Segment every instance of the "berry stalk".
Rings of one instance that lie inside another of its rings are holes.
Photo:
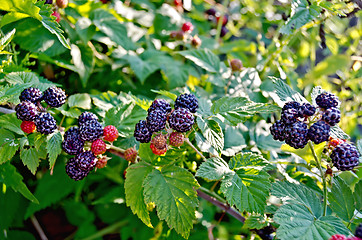
[[[190,142],[188,138],[185,138],[185,142],[201,157],[204,161],[207,161],[206,157]]]
[[[313,143],[310,140],[308,144],[312,152],[312,154],[317,164],[318,168],[319,169],[322,180],[323,186],[323,200],[324,198],[323,205],[323,216],[326,216],[327,212],[327,187],[326,178],[324,173],[322,169],[321,162],[317,156],[317,155],[314,149]]]

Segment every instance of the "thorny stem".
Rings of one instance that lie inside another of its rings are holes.
[[[185,142],[201,157],[204,161],[207,161],[206,157],[192,144],[188,138],[185,138]]]
[[[323,196],[324,200],[323,205],[323,216],[326,216],[327,210],[327,188],[326,177],[322,169],[321,163],[318,157],[317,156],[316,152],[315,152],[313,144],[309,141],[309,146],[312,152],[314,158],[317,164],[318,168],[319,169],[322,180],[323,186]]]

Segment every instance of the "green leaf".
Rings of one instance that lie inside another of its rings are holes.
[[[307,101],[301,94],[294,90],[286,83],[282,79],[273,77],[270,77],[273,81],[276,91],[276,93],[279,98],[278,100],[282,102],[292,101],[303,102],[307,102]],[[281,105],[285,105],[283,103],[279,103],[279,107]]]
[[[131,165],[127,169],[125,184],[126,204],[131,208],[132,212],[138,216],[148,227],[153,227],[150,218],[148,210],[144,200],[143,189],[143,184],[146,177],[153,169],[149,164],[143,162],[139,162],[139,163]]]
[[[265,219],[263,215],[252,215],[246,219],[244,224],[243,227],[249,229],[260,229],[266,227],[268,224]]]
[[[80,17],[82,18],[78,18],[77,21],[75,25],[75,29],[84,44],[87,44],[88,42],[96,32],[95,26],[93,25],[90,19],[85,17]]]
[[[298,29],[305,25],[306,24],[312,21],[319,15],[321,11],[321,7],[317,6],[314,2],[311,4],[306,0],[293,0],[291,6],[292,4],[291,16],[285,24],[279,31],[283,34],[289,34],[293,33],[293,31]]]
[[[214,73],[218,73],[220,70],[220,61],[219,59],[211,50],[207,49],[202,49],[198,50],[190,50],[178,52],[177,53],[192,61],[194,63],[207,71]]]
[[[209,159],[205,162],[202,163],[198,169],[195,176],[203,178],[211,181],[220,180],[230,173],[231,175],[234,171],[230,170],[228,165],[223,159],[218,157],[214,157]]]
[[[52,176],[49,171],[40,179],[38,180],[38,184],[34,193],[35,197],[39,200],[39,204],[30,204],[28,208],[24,217],[26,219],[36,212],[50,206],[54,203],[58,202],[74,191],[75,188],[79,183],[70,178],[65,172],[64,168],[64,164],[58,164],[54,169]]]
[[[176,101],[177,97],[177,95],[172,93],[168,91],[162,90],[152,90],[154,89],[150,90],[155,93],[157,93],[161,95],[165,96],[173,100],[174,101]]]
[[[60,132],[59,131],[57,132],[52,134],[47,137],[47,144],[46,146],[47,152],[49,155],[49,165],[51,169],[54,165],[57,158],[58,157],[62,150],[62,136]]]
[[[339,70],[344,68],[350,65],[351,60],[349,56],[345,55],[331,55],[316,65],[306,76],[306,78],[310,81],[315,81],[315,79],[321,78],[321,77],[332,74]]]
[[[40,21],[42,20],[42,18],[39,13],[40,9],[35,5],[33,0],[21,0],[23,1],[15,0],[0,0],[0,10],[6,11],[9,12],[17,12],[27,16],[27,17],[31,17],[36,19]]]
[[[22,121],[18,119],[17,118],[15,113],[11,114],[7,114],[0,116],[0,126],[7,129],[20,135],[24,135],[24,133],[21,129],[20,126]]]
[[[38,166],[39,166],[39,161],[40,161],[37,150],[35,148],[31,148],[29,149],[22,149],[20,153],[20,156],[22,160],[24,165],[28,167],[28,169],[33,173],[31,174],[35,174]]]
[[[212,146],[213,148],[219,152],[223,151],[224,145],[224,139],[223,132],[219,124],[219,123],[214,120],[205,120],[198,116],[197,121],[198,127],[199,127],[203,135],[206,139]]]
[[[132,55],[127,55],[122,58],[128,61],[132,70],[134,71],[134,73],[141,82],[142,83],[144,83],[147,77],[149,76],[157,70],[159,69],[159,66],[151,61],[146,61],[142,59],[138,56]]]
[[[21,193],[24,197],[37,204],[39,203],[37,199],[29,190],[22,180],[23,180],[23,177],[17,172],[15,167],[8,162],[7,163],[1,164],[0,167],[0,182],[2,182],[6,185],[11,187],[15,192],[17,192]]]
[[[99,8],[97,8],[91,12],[90,17],[96,27],[113,41],[127,50],[131,50],[135,49],[135,45],[127,35],[127,30],[125,26],[114,16],[109,12],[103,9]]]
[[[355,203],[355,206],[358,211],[362,212],[362,180],[360,180],[355,186],[353,194],[354,199]]]
[[[344,181],[344,180],[337,176],[333,178],[333,183],[331,191],[328,194],[328,201],[330,204],[331,209],[335,212],[338,217],[347,222],[349,222],[352,218],[354,214],[354,200],[351,189],[349,187]]]
[[[193,226],[193,221],[196,217],[195,216],[196,207],[198,206],[198,200],[196,190],[199,186],[196,180],[192,174],[183,168],[175,166],[166,166],[160,170],[155,169],[148,175],[144,181],[144,192],[145,202],[148,203],[154,202],[157,208],[157,215],[161,220],[165,220],[171,229],[175,229],[177,233],[181,234],[184,238],[188,238],[190,231]]]
[[[120,204],[125,203],[125,192],[124,187],[120,185],[119,187],[114,187],[112,186],[108,192],[96,200],[92,202],[92,205],[102,204],[106,204],[113,203]],[[140,184],[142,184],[141,182]],[[128,173],[128,170],[127,171]]]
[[[4,35],[5,36],[0,39],[0,52],[3,51],[6,46],[10,43],[14,36],[16,31],[15,27],[13,30]]]
[[[71,95],[68,99],[68,106],[71,107],[77,107],[88,110],[91,109],[91,98],[89,94],[85,93],[81,94],[77,94]]]
[[[85,87],[89,78],[93,71],[95,61],[92,49],[87,45],[83,45],[79,44],[78,45],[72,44],[71,47],[71,51],[72,59],[79,75],[83,86]]]
[[[336,230],[336,233],[345,235],[347,236],[351,234],[350,230],[345,226],[341,219],[335,216],[329,216],[324,216],[319,219],[327,223],[328,223],[333,226]]]
[[[19,142],[20,141],[16,139],[13,133],[9,131],[4,129],[0,129],[0,164],[4,164],[3,163],[11,160],[12,158],[16,153],[20,146]]]

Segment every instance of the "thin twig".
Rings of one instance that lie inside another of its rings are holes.
[[[95,239],[100,238],[105,235],[112,233],[113,233],[121,227],[126,225],[130,222],[128,220],[124,220],[115,223],[100,230],[94,234],[83,239],[84,240],[91,240]]]
[[[32,223],[34,227],[38,233],[40,237],[41,240],[48,240],[48,239],[44,232],[35,216],[36,215],[32,215],[30,218]]]
[[[2,107],[0,107],[0,112],[6,114],[11,114],[15,112],[15,110]]]
[[[206,157],[192,144],[188,138],[185,138],[185,142],[192,148],[193,148],[194,151],[205,161],[207,161]]]

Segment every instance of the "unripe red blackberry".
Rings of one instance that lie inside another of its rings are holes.
[[[90,151],[85,151],[75,156],[75,161],[79,168],[85,171],[89,171],[93,170],[96,164],[97,160],[97,159],[94,154]]]
[[[185,22],[182,26],[182,31],[187,32],[192,32],[194,28],[193,24],[190,22]]]
[[[78,118],[78,125],[80,126],[89,121],[93,120],[98,121],[98,117],[93,113],[89,112],[83,112]]]
[[[198,108],[198,101],[194,94],[182,94],[178,96],[175,102],[175,109],[182,108],[186,108],[192,113],[196,113],[196,112]]]
[[[346,142],[346,140],[340,139],[336,138],[338,139],[333,139],[331,136],[329,139],[328,145],[332,147],[335,147],[342,143]]]
[[[336,234],[332,236],[330,236],[332,237],[328,239],[330,240],[347,240],[347,237],[344,235],[340,234]]]
[[[149,113],[146,119],[147,121],[147,126],[151,133],[152,132],[158,132],[164,129],[166,125],[167,116],[166,113],[160,110],[154,110]]]
[[[118,138],[119,134],[119,133],[116,127],[112,125],[108,125],[110,126],[106,126],[103,130],[103,139],[107,141],[112,142],[116,140]]]
[[[160,110],[167,114],[171,112],[171,106],[166,100],[162,99],[158,99],[154,100],[148,110],[148,114],[149,113],[155,110]]]
[[[178,147],[182,146],[184,143],[184,135],[182,133],[178,132],[172,132],[169,137],[169,142],[171,146]]]
[[[296,149],[303,148],[304,148],[306,144],[307,144],[309,139],[308,136],[308,126],[304,123],[298,121],[290,125],[288,125],[285,129],[285,142],[292,147]]]
[[[230,62],[230,66],[233,72],[237,72],[241,70],[243,67],[242,61],[239,59],[232,59]]]
[[[228,23],[228,15],[224,15],[222,23],[223,27],[224,26]],[[216,19],[217,24],[220,20],[221,16],[217,16]]]
[[[340,110],[338,108],[332,107],[333,108],[326,109],[322,116],[322,119],[328,123],[329,125],[333,126],[340,122],[341,115],[340,114]]]
[[[56,18],[55,20],[58,24],[60,21],[60,16],[59,12],[58,12],[54,10],[52,14],[52,16],[55,16]]]
[[[98,139],[94,141],[93,140],[91,147],[91,151],[92,151],[94,155],[99,155],[105,153],[107,149],[106,144],[103,140],[99,139]]]
[[[138,153],[136,149],[134,148],[129,148],[125,150],[124,155],[125,160],[126,160],[130,162],[134,162],[136,160]]]
[[[192,113],[187,109],[185,108],[178,108],[172,112],[168,120],[171,128],[179,132],[185,132],[190,131],[194,123],[194,117]]]
[[[333,108],[331,107],[336,107],[339,105],[339,101],[338,97],[333,94],[327,92],[323,92],[317,96],[315,100],[318,106],[324,109]]]
[[[148,129],[147,124],[145,120],[140,120],[136,125],[135,127],[134,136],[136,139],[138,141],[142,143],[147,143],[151,141],[152,132]]]
[[[317,144],[327,141],[328,141],[330,133],[330,127],[326,122],[322,121],[318,121],[311,126],[308,131],[308,136],[310,140]]]
[[[155,155],[162,155],[166,153],[167,151],[167,147],[166,147],[163,149],[159,149],[155,147],[153,143],[152,144],[151,142],[150,147],[152,151]]]
[[[50,134],[54,132],[57,128],[56,121],[53,116],[49,113],[45,112],[41,112],[34,121],[38,132],[42,133],[43,134]]]
[[[49,106],[54,107],[56,108],[61,106],[65,103],[66,99],[66,96],[65,91],[60,88],[56,87],[51,87],[44,91],[44,100]]]
[[[29,101],[22,101],[24,102],[20,102],[15,108],[17,118],[23,121],[32,121],[36,119],[39,113],[38,109],[35,104]]]
[[[103,128],[101,124],[97,121],[95,120],[91,120],[85,123],[80,126],[80,139],[82,139],[84,141],[93,141],[99,138],[103,135]]]
[[[152,140],[151,143],[158,149],[163,149],[167,148],[167,139],[165,135],[159,134],[160,135],[156,135]]]
[[[185,33],[182,31],[173,31],[170,33],[170,37],[171,39],[180,40],[184,40],[185,36]]]
[[[270,127],[270,131],[272,135],[274,140],[284,141],[285,139],[285,129],[286,125],[280,120],[278,120]]]
[[[75,180],[76,181],[84,179],[89,173],[89,171],[85,171],[85,170],[79,168],[75,160],[75,158],[70,158],[65,167],[67,175],[71,178]]]
[[[354,145],[347,143],[341,143],[333,149],[332,154],[331,153],[330,157],[332,160],[333,164],[337,169],[342,171],[351,170],[355,167],[359,165],[359,157],[360,155],[357,149]]]
[[[31,88],[24,89],[21,93],[19,97],[20,100],[23,101],[29,101],[35,103],[42,100],[43,96],[43,93],[37,88],[29,87]]]
[[[193,47],[198,48],[201,46],[202,42],[202,41],[196,34],[191,40],[191,44]]]
[[[34,132],[36,131],[36,127],[34,122],[30,121],[24,121],[22,122],[20,128],[21,126],[22,131],[29,134]]]
[[[107,163],[109,158],[105,156],[104,156],[100,158],[98,158],[98,160],[96,164],[96,168],[100,169],[106,167]]]
[[[56,3],[59,8],[66,8],[68,5],[68,0],[56,0]]]
[[[81,153],[83,150],[84,145],[84,141],[79,138],[79,128],[77,127],[71,127],[65,132],[64,136],[64,140],[62,143],[62,147],[65,152],[71,155],[75,155]]]

